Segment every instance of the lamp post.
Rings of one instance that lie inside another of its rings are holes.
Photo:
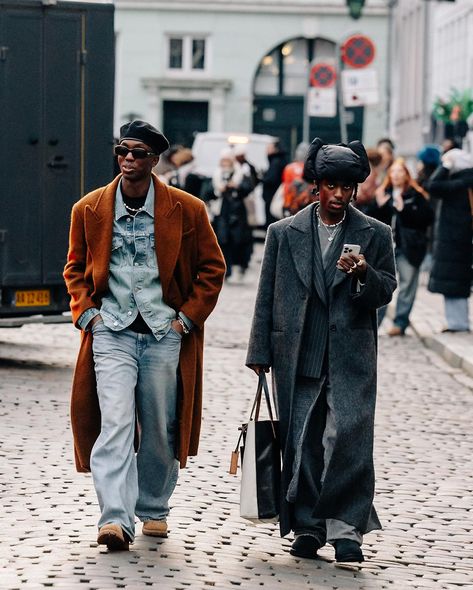
[[[365,0],[346,0],[347,8],[348,6],[350,17],[356,20],[362,16],[362,10],[365,4]],[[388,0],[387,3],[389,7],[394,3],[395,4],[397,0]],[[455,2],[455,0],[436,0],[439,2],[445,1],[450,2]]]
[[[365,0],[346,0],[346,3],[348,7],[350,16],[354,19],[356,20],[360,18],[362,14],[362,10],[364,6],[365,2]]]

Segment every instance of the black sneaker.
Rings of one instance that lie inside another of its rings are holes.
[[[337,562],[358,562],[360,563],[364,561],[364,557],[360,545],[356,541],[348,539],[340,539],[333,542],[335,550],[335,557]]]
[[[294,556],[311,559],[317,559],[317,552],[325,543],[320,542],[319,538],[309,535],[298,535],[295,539],[290,550],[290,554]]]

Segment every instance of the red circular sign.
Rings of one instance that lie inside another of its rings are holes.
[[[341,56],[344,63],[353,68],[362,68],[368,66],[374,60],[375,54],[375,45],[369,38],[363,35],[353,35],[344,42],[341,48]]]
[[[337,74],[335,68],[330,64],[324,63],[320,63],[315,65],[311,68],[310,75],[310,82],[311,86],[319,88],[329,88],[335,85],[336,79]]]

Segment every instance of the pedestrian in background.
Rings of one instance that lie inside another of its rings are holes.
[[[424,189],[426,184],[441,162],[441,154],[438,146],[431,144],[427,144],[418,151],[417,156],[418,161],[417,164],[417,183]]]
[[[453,148],[444,153],[441,164],[426,184],[430,195],[439,202],[434,232],[434,241],[432,255],[432,266],[428,286],[429,291],[442,294],[444,298],[446,325],[444,332],[466,332],[470,330],[469,313],[469,298],[471,290],[472,268],[472,236],[473,174],[473,164],[470,154],[457,148]]]
[[[395,157],[395,146],[393,141],[390,138],[386,137],[378,140],[376,147],[377,151],[381,157],[381,162],[378,168],[378,182],[381,183],[384,179],[390,166],[393,164]]]
[[[236,161],[242,168],[244,175],[250,177],[252,183],[254,188],[260,181],[258,173],[255,166],[247,159],[247,148],[246,144],[238,144],[234,149],[234,156]]]
[[[196,454],[199,440],[202,392],[203,324],[215,306],[226,268],[203,202],[175,188],[165,186],[151,171],[169,145],[167,139],[155,128],[143,121],[136,120],[121,127],[120,144],[115,149],[121,172],[111,183],[86,195],[73,207],[68,257],[64,275],[70,296],[73,322],[81,331],[81,345],[74,375],[71,409],[76,464],[78,471],[91,471],[101,511],[97,542],[113,550],[126,550],[135,537],[135,515],[142,521],[144,535],[166,537],[170,498],[177,483],[179,464],[184,468],[188,456]]]
[[[441,152],[439,146],[432,144],[426,144],[417,152],[417,182],[425,191],[428,181],[439,165],[441,161]],[[427,253],[421,266],[421,271],[430,272],[432,261],[433,227],[433,223],[427,230]],[[439,201],[431,198],[430,203],[434,212],[434,218],[435,220]]]
[[[283,216],[288,216],[293,215],[312,202],[313,200],[311,193],[312,185],[303,178],[304,162],[309,146],[307,142],[300,142],[296,148],[294,156],[294,161],[286,165],[282,174],[282,184]]]
[[[399,158],[390,167],[382,184],[376,191],[377,211],[372,213],[375,217],[392,227],[395,246],[395,255],[399,286],[393,325],[387,333],[391,336],[403,336],[409,324],[409,319],[416,295],[421,265],[427,251],[428,239],[427,230],[434,220],[434,215],[427,193],[412,177],[403,159]],[[380,324],[384,316],[386,309],[379,310],[378,323]]]
[[[353,205],[367,215],[370,215],[377,208],[376,199],[376,191],[379,185],[378,169],[382,161],[381,155],[377,149],[368,147],[367,152],[370,168],[370,173],[367,179],[359,185],[356,200]]]
[[[396,285],[391,229],[378,221],[366,216],[351,205],[358,184],[366,179],[370,171],[367,155],[362,144],[356,141],[349,144],[327,145],[317,138],[312,143],[306,159],[304,175],[312,180],[320,202],[310,205],[294,216],[275,222],[268,230],[246,362],[257,373],[271,369],[279,413],[281,442],[283,451],[282,504],[280,511],[280,530],[283,537],[293,530],[296,536],[290,553],[301,557],[316,558],[317,552],[327,541],[335,546],[336,561],[364,561],[361,546],[364,533],[381,528],[374,506],[373,428],[376,395],[377,341],[376,309],[390,301]],[[360,249],[360,253],[342,253],[344,243]]]
[[[186,184],[186,180],[187,176],[192,169],[193,157],[191,149],[180,146],[172,146],[169,151],[168,149],[166,162],[161,166],[161,172],[158,172],[160,168],[160,162],[156,167],[158,178],[164,183],[174,187],[183,189]]]
[[[282,182],[282,174],[284,169],[288,162],[285,151],[283,150],[279,140],[269,144],[267,148],[268,167],[262,178],[263,191],[262,194],[265,205],[266,222],[265,223],[266,228],[276,220],[270,210],[272,200],[274,195]]]
[[[226,279],[232,275],[234,266],[239,266],[240,276],[245,274],[251,258],[253,247],[252,231],[248,221],[247,211],[244,200],[251,193],[254,187],[249,166],[239,164],[235,159],[233,151],[229,148],[225,148],[221,153],[219,164],[212,177],[212,197],[208,204],[211,221],[226,262]]]

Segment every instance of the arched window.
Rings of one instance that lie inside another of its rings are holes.
[[[273,96],[278,95],[299,96],[304,95],[307,89],[310,64],[314,61],[328,61],[335,64],[336,52],[336,44],[328,40],[319,38],[315,39],[295,38],[280,44],[262,58],[257,70],[254,83],[254,96]]]
[[[328,63],[339,69],[339,59],[337,53],[337,45],[333,41],[321,38],[309,39],[298,37],[283,42],[263,56],[256,71],[253,88],[254,95],[253,106],[253,131],[257,133],[265,133],[278,136],[290,154],[293,154],[296,146],[302,140],[304,125],[310,139],[318,135],[328,142],[337,142],[341,141],[340,122],[338,111],[335,117],[307,117],[304,113],[305,98],[308,90],[310,69],[313,64],[323,62]],[[347,130],[349,139],[362,138],[363,107],[346,109]]]

